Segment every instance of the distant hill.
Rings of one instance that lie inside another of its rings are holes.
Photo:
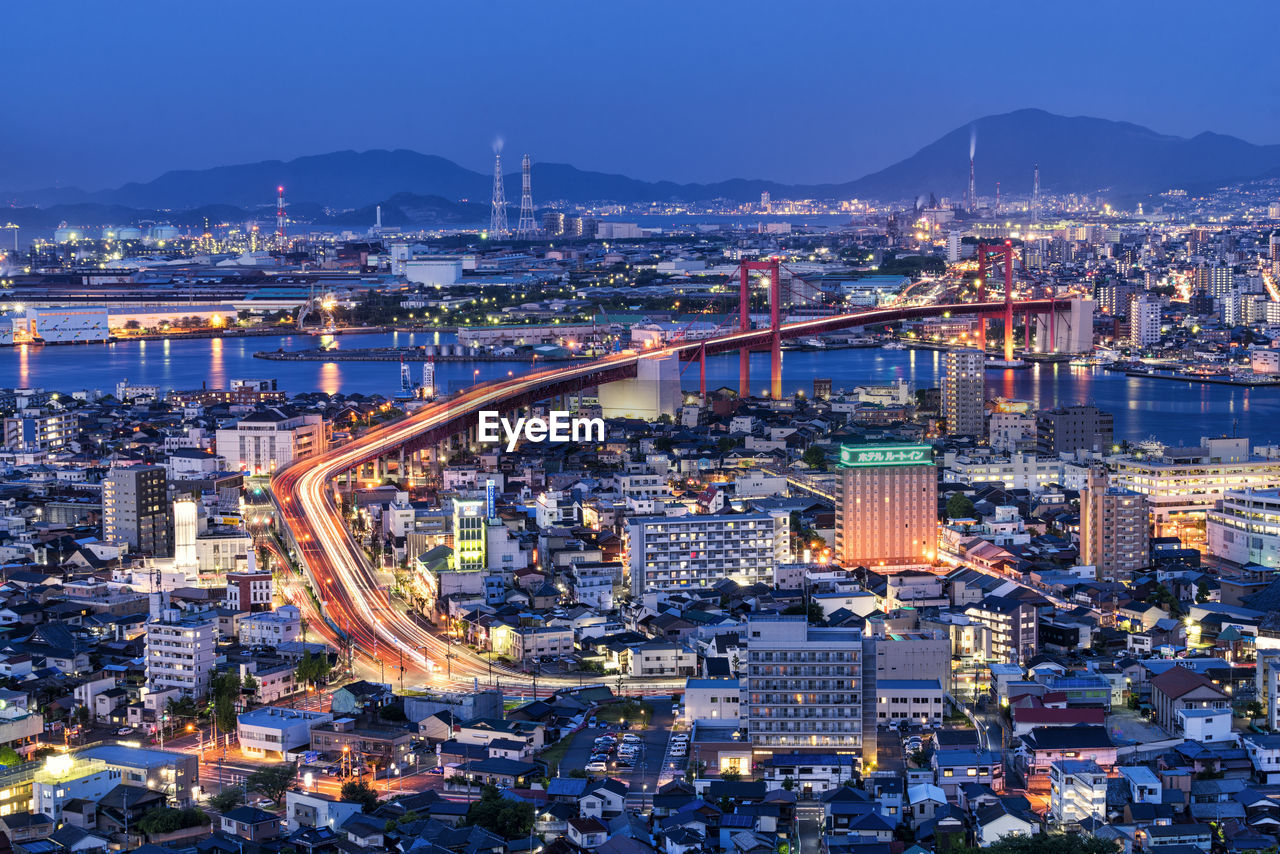
[[[642,181],[618,174],[584,171],[568,164],[534,163],[534,202],[613,202],[757,200],[765,190],[777,198],[863,198],[893,201],[934,194],[960,200],[967,186],[970,137],[975,136],[978,194],[993,197],[998,180],[1006,197],[1030,193],[1034,165],[1039,163],[1042,191],[1062,193],[1106,191],[1118,197],[1157,192],[1172,188],[1201,189],[1280,173],[1280,145],[1255,145],[1227,135],[1204,133],[1190,139],[1162,134],[1130,123],[1083,117],[1063,117],[1033,108],[982,118],[952,131],[898,163],[853,181],[803,186],[746,178],[706,184]],[[296,218],[316,222],[373,223],[373,206],[382,203],[384,225],[471,224],[486,221],[491,178],[441,157],[405,150],[341,151],[301,158],[166,173],[153,180],[90,193],[69,187],[5,195],[16,204],[40,206],[28,215],[41,220],[122,224],[131,210],[140,218],[180,219],[208,206],[229,206],[246,211],[271,211],[276,186],[283,184]],[[520,177],[517,171],[506,176],[507,198],[518,206]]]
[[[1173,188],[1205,188],[1259,177],[1280,167],[1280,145],[1255,145],[1230,136],[1203,133],[1191,139],[1164,135],[1134,124],[1086,117],[1063,117],[1040,110],[1028,109],[984,118],[954,130],[904,160],[846,185],[857,197],[898,199],[932,192],[957,198],[967,190],[970,134],[976,138],[975,170],[978,195],[994,196],[997,180],[1005,194],[1027,195],[1031,190],[1035,165],[1039,163],[1042,192],[1081,193],[1107,189],[1118,194],[1151,193]]]

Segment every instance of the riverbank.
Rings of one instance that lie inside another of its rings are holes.
[[[1274,387],[1280,388],[1280,380],[1272,378],[1253,378],[1224,375],[1203,375],[1167,372],[1134,370],[1130,369],[1121,371],[1125,376],[1138,378],[1172,380],[1194,384],[1205,384],[1224,385],[1245,388]]]

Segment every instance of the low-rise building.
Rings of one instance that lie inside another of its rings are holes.
[[[1095,817],[1105,821],[1107,813],[1107,773],[1094,762],[1089,760],[1059,760],[1050,765],[1050,814],[1056,822],[1073,823]]]
[[[242,749],[248,756],[283,758],[285,753],[304,746],[311,742],[311,731],[313,726],[331,721],[330,713],[267,706],[242,713],[237,718],[237,735]]]

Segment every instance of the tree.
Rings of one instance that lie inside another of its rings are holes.
[[[734,783],[738,782],[741,778],[740,773],[735,771],[723,771],[720,775],[720,779],[725,782]]]
[[[784,790],[788,791],[792,791],[795,786],[795,781],[790,776],[786,776],[781,785]]]
[[[211,820],[205,812],[197,808],[178,809],[166,807],[156,807],[144,814],[138,822],[137,830],[148,836],[171,833],[180,830],[209,824]]]
[[[783,610],[783,615],[798,615],[803,614],[807,616],[807,622],[814,625],[821,623],[825,618],[825,612],[822,605],[810,598],[805,604],[797,604],[790,606]]]
[[[1202,578],[1199,581],[1197,587],[1196,602],[1202,604],[1208,602],[1210,598],[1210,590],[1206,580]]]
[[[531,832],[534,819],[534,809],[533,804],[506,799],[492,784],[482,787],[480,799],[473,803],[468,810],[465,823],[481,827],[507,839],[517,838],[526,836]]]
[[[75,714],[77,723],[82,726],[86,726],[90,720],[90,713],[88,707],[84,705],[79,705],[76,707]]]
[[[17,765],[22,762],[22,757],[11,747],[6,745],[0,748],[0,765],[9,767]]]
[[[820,447],[813,445],[806,449],[801,458],[804,463],[811,468],[825,468],[826,460],[826,454]]]
[[[356,803],[360,804],[363,812],[370,813],[377,807],[378,803],[377,793],[364,781],[350,781],[343,785],[340,792],[340,799],[345,802]]]
[[[975,511],[975,506],[973,502],[967,495],[957,492],[952,495],[948,500],[946,504],[946,513],[947,517],[952,519],[963,518],[971,518]]]
[[[236,807],[241,802],[242,792],[239,788],[228,788],[221,791],[211,797],[209,803],[209,807],[214,811],[221,814],[228,812]]]
[[[1010,835],[981,850],[998,854],[1118,854],[1119,846],[1115,842],[1094,837],[1075,834],[1041,834],[1033,836]]]
[[[1250,719],[1255,719],[1264,716],[1265,711],[1262,705],[1259,701],[1255,700],[1248,703],[1245,709],[1245,716]]]
[[[277,765],[269,766],[257,769],[249,775],[246,781],[246,788],[259,792],[274,802],[280,802],[294,781],[297,769],[296,763],[285,763]]]
[[[212,712],[218,728],[224,732],[234,732],[237,726],[238,703],[241,684],[240,675],[232,670],[221,673],[214,673],[210,681],[210,695]]]
[[[259,683],[252,674],[246,674],[241,685],[241,692],[248,696],[249,701],[256,700],[256,693],[259,687]]]

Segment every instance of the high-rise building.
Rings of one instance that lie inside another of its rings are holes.
[[[1106,468],[1095,466],[1090,469],[1085,487],[1080,493],[1080,560],[1083,564],[1097,566],[1097,577],[1102,580],[1126,582],[1138,571],[1149,564],[1150,536],[1149,510],[1146,499],[1140,494],[1110,486]]]
[[[479,499],[453,499],[453,539],[454,569],[461,572],[480,571],[486,569],[486,553],[487,535],[484,502]]]
[[[1073,405],[1056,409],[1042,410],[1037,413],[1035,433],[1038,453],[1051,456],[1083,450],[1104,452],[1110,449],[1113,440],[1114,418],[1111,413],[1090,405]]]
[[[948,434],[979,437],[985,435],[985,413],[984,409],[985,381],[985,355],[977,349],[964,348],[947,351],[944,356],[944,372],[942,383],[943,416]]]
[[[865,445],[841,447],[835,534],[837,560],[844,566],[896,566],[931,563],[936,553],[938,525],[936,468],[930,445]]]
[[[199,698],[207,694],[211,672],[215,664],[218,617],[211,611],[183,617],[177,609],[166,609],[155,619],[148,622],[145,628],[146,660],[145,673],[148,687],[154,692],[175,688],[187,695]]]
[[[173,547],[173,538],[165,468],[158,466],[113,467],[102,481],[103,522],[103,537],[105,541],[127,543],[131,549],[157,556],[171,556]]]
[[[812,753],[849,754],[874,760],[874,748],[864,751],[864,740],[874,746],[874,716],[866,729],[863,722],[864,664],[862,631],[857,628],[822,628],[809,626],[805,616],[751,615],[747,622],[746,698],[748,727],[756,762],[775,754]]]
[[[649,591],[705,590],[726,577],[742,585],[758,583],[772,584],[776,567],[790,562],[790,516],[783,510],[768,513],[723,514],[633,517],[627,523],[624,544],[633,595],[640,596]]]
[[[1161,326],[1161,307],[1158,299],[1152,296],[1143,295],[1134,298],[1129,305],[1130,346],[1143,347],[1156,343],[1160,340]]]

